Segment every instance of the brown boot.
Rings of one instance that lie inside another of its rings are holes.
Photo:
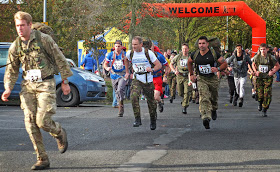
[[[48,158],[43,159],[39,158],[35,164],[31,167],[31,170],[41,170],[46,169],[50,167],[50,163]]]
[[[61,128],[61,130],[60,134],[56,137],[54,138],[56,139],[59,151],[61,154],[65,152],[67,150],[68,146],[67,135],[65,129]]]
[[[118,117],[123,117],[124,112],[124,108],[123,101],[120,101],[119,104],[119,112]]]

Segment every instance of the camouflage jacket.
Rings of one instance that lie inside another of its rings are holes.
[[[41,77],[44,78],[56,74],[55,68],[54,65],[56,66],[61,75],[61,79],[65,79],[73,75],[73,74],[63,54],[53,39],[48,34],[41,33],[41,43],[46,53],[43,52],[38,45],[35,34],[35,30],[32,30],[30,37],[26,46],[21,40],[19,44],[21,47],[22,52],[19,52],[15,40],[9,49],[9,53],[7,61],[7,65],[4,78],[4,85],[5,89],[9,88],[12,90],[16,81],[18,77],[19,72],[20,64],[22,64],[23,78],[25,78],[28,70],[33,69],[39,69],[41,72]],[[51,57],[56,64],[53,65],[50,61]],[[48,53],[49,57],[45,57]],[[13,62],[10,64],[8,63]]]
[[[171,63],[175,66],[173,67],[176,68],[177,66],[178,72],[186,74],[184,73],[188,73],[187,61],[188,61],[189,56],[183,56],[183,54],[181,53],[177,55],[173,58]]]
[[[256,54],[254,57],[253,62],[255,62],[257,69],[258,72],[259,70],[259,66],[262,65],[267,65],[268,67],[268,71],[265,73],[260,72],[259,77],[260,78],[269,78],[270,76],[268,74],[271,69],[274,68],[274,67],[277,62],[277,61],[274,56],[273,56],[269,54],[268,53],[266,57],[262,56],[260,55],[262,54]]]

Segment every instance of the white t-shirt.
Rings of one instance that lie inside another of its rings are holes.
[[[140,52],[134,52],[132,60],[132,65],[134,72],[138,71],[139,72],[145,72],[147,67],[151,67],[151,66],[147,58],[146,59],[145,50],[142,46],[142,51]],[[143,83],[148,83],[153,82],[153,76],[150,71],[150,73],[147,73],[147,82],[146,79],[146,74],[138,75],[140,74],[135,74],[137,80],[141,81]],[[153,62],[154,63],[157,59],[155,55],[152,51],[148,50],[149,55],[151,62]],[[126,53],[126,57],[127,57],[129,61],[131,61],[130,56],[131,50],[130,50]]]

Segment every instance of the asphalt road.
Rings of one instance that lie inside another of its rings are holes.
[[[273,99],[266,119],[257,109],[257,102],[251,98],[250,83],[246,85],[246,95],[243,107],[235,107],[228,103],[229,98],[226,80],[222,80],[219,93],[219,107],[217,120],[210,123],[211,129],[207,130],[202,126],[202,121],[199,117],[198,105],[191,103],[187,115],[181,114],[181,98],[177,97],[172,105],[165,98],[164,113],[158,113],[157,130],[151,131],[149,127],[149,116],[146,101],[141,101],[142,127],[132,127],[134,120],[131,104],[125,104],[125,113],[123,118],[117,117],[117,110],[108,105],[101,105],[89,103],[83,104],[79,107],[57,108],[57,114],[52,118],[65,128],[68,134],[69,148],[63,155],[58,152],[55,140],[47,133],[42,131],[45,145],[51,164],[51,168],[45,171],[85,172],[90,171],[98,172],[117,171],[156,171],[161,172],[176,171],[207,171],[211,172],[218,171],[280,171],[280,116],[279,112],[280,94],[280,83],[273,83]],[[36,157],[30,140],[24,126],[24,115],[19,106],[0,106],[0,172],[14,172],[31,171],[30,167],[36,162]]]

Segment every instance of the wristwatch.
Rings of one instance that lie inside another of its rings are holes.
[[[61,81],[63,82],[61,83],[65,84],[69,84],[69,80],[67,79]]]

